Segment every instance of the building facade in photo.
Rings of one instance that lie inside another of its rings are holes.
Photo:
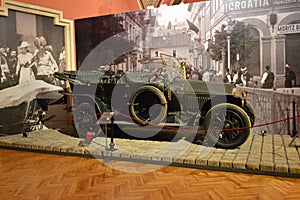
[[[246,60],[244,64],[248,67],[249,72],[257,79],[263,75],[265,65],[270,65],[272,70],[276,75],[276,87],[282,87],[284,78],[285,68],[285,64],[289,64],[297,75],[298,85],[300,85],[300,60],[297,55],[300,49],[300,0],[212,0],[205,2],[195,3],[190,7],[192,14],[191,20],[200,28],[199,36],[200,45],[199,62],[207,64],[205,61],[209,55],[205,52],[208,42],[213,40],[215,30],[219,29],[222,24],[227,24],[228,18],[243,22],[250,27],[251,41],[253,48],[250,58]],[[214,65],[220,65],[220,63],[215,63]]]

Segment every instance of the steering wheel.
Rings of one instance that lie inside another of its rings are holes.
[[[155,83],[161,81],[162,81],[160,74],[161,74],[162,68],[163,67],[158,67],[154,69],[152,73],[151,73],[149,78],[148,80],[151,84],[151,82]]]

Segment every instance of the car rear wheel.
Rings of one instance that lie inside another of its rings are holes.
[[[243,144],[247,139],[250,133],[251,122],[246,112],[241,108],[235,105],[227,103],[222,103],[211,108],[208,112],[205,117],[204,123],[204,127],[207,132],[205,138],[209,146],[213,146],[228,149],[235,148]]]
[[[95,134],[97,133],[99,128],[97,124],[97,116],[95,112],[95,109],[88,103],[81,103],[80,105],[76,107],[73,111],[73,125],[76,130],[77,133],[80,138],[86,138],[87,133],[90,132],[94,132]]]

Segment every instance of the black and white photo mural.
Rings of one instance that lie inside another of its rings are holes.
[[[0,36],[0,114],[0,131],[3,135],[8,132],[22,132],[25,124],[29,121],[32,123],[40,117],[48,110],[48,104],[58,100],[63,97],[59,92],[65,89],[65,83],[56,79],[53,75],[56,72],[66,70],[68,53],[70,44],[67,42],[69,36],[66,34],[69,22],[61,20],[60,13],[52,10],[39,7],[29,6],[22,3],[3,1],[2,5],[5,9],[0,17],[0,25],[1,29]],[[7,131],[6,129],[13,129],[13,131]]]
[[[55,81],[52,77],[53,73],[65,69],[64,44],[64,27],[53,25],[53,18],[9,10],[8,13],[8,17],[4,16],[0,17],[0,22],[2,30],[0,34],[0,45],[1,67],[1,80],[0,89],[2,89],[19,84],[23,84],[35,80],[43,80],[48,83],[55,85]]]

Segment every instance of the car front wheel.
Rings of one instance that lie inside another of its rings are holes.
[[[204,128],[206,131],[206,136],[205,138],[209,146],[213,146],[221,148],[230,149],[235,148],[243,144],[247,139],[250,133],[251,122],[246,112],[241,108],[235,105],[227,103],[222,103],[211,108],[208,112],[205,117],[204,124]]]

